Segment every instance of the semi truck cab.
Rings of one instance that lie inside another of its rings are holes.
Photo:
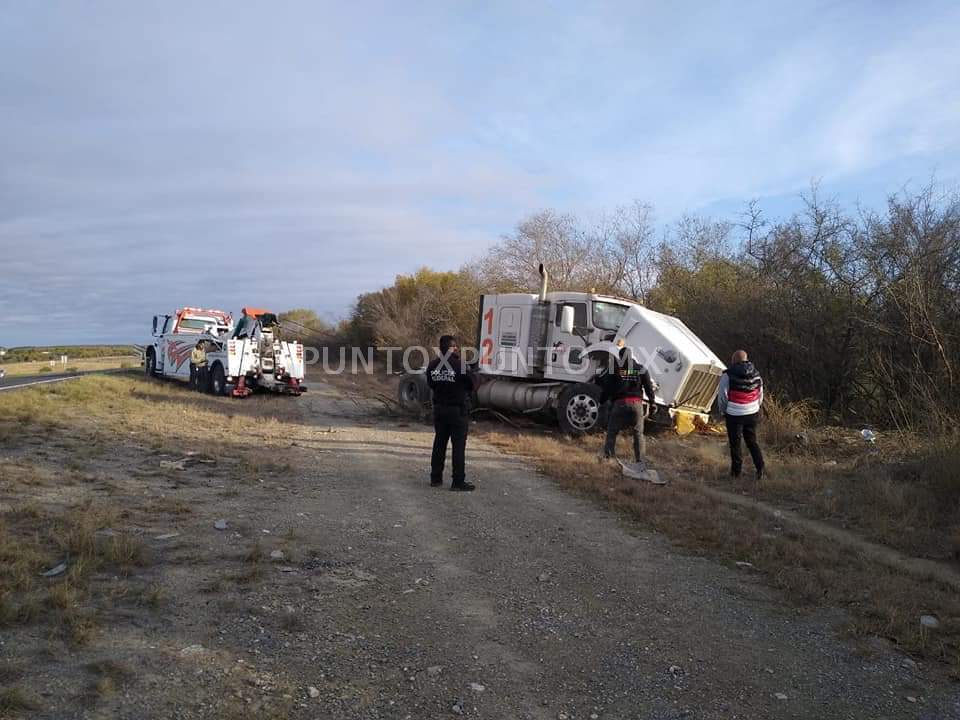
[[[485,406],[528,413],[549,410],[555,412],[562,428],[572,432],[586,432],[603,423],[598,388],[593,381],[625,348],[648,369],[656,387],[657,420],[689,429],[696,415],[705,422],[715,397],[725,365],[681,320],[621,298],[601,294],[577,292],[547,292],[547,274],[541,266],[542,282],[539,294],[514,293],[482,295],[478,333],[479,372],[485,380],[478,389],[478,400]]]
[[[527,414],[554,415],[564,432],[587,433],[603,427],[603,410],[596,378],[625,348],[649,370],[656,389],[655,422],[672,425],[683,431],[693,428],[696,417],[706,422],[725,365],[681,320],[627,300],[603,294],[564,291],[548,292],[547,273],[541,264],[540,293],[506,293],[481,295],[477,341],[479,384],[475,395],[478,406]],[[414,409],[429,401],[429,391],[422,374],[410,373],[401,378],[398,391],[401,406]]]

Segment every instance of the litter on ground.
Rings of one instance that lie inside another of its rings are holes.
[[[618,459],[618,462],[622,469],[622,474],[627,477],[660,485],[666,484],[667,480],[659,475],[658,471],[647,466],[645,462],[633,463],[626,463]]]

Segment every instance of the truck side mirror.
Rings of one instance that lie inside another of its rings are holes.
[[[153,328],[152,333],[155,337],[157,333],[157,316],[153,316]]]
[[[561,332],[569,334],[573,334],[574,326],[575,313],[573,307],[569,305],[564,305],[561,310],[560,327]]]

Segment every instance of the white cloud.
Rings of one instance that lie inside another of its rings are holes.
[[[160,5],[67,2],[53,10],[41,4],[18,4],[0,17],[0,124],[0,323],[25,311],[49,318],[50,340],[82,340],[92,317],[102,339],[134,339],[153,311],[189,301],[233,307],[248,301],[341,313],[353,296],[424,264],[453,268],[510,229],[521,216],[547,205],[580,211],[639,198],[656,204],[660,218],[723,199],[795,192],[817,176],[826,182],[850,182],[911,156],[940,168],[960,166],[960,62],[950,34],[960,18],[953,6],[914,8],[795,4],[773,11],[767,4],[705,5],[498,3],[483,6],[283,3]],[[32,328],[0,325],[25,343]]]

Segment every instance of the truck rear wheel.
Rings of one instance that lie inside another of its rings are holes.
[[[595,385],[587,383],[576,383],[563,390],[558,399],[557,408],[557,416],[560,427],[564,432],[572,434],[584,434],[596,431],[602,427],[601,418],[602,412],[600,400],[600,389]]]
[[[214,395],[226,395],[226,380],[224,371],[222,366],[218,363],[213,366],[208,382],[209,392]]]
[[[409,373],[401,376],[398,388],[398,400],[401,407],[405,410],[411,412],[422,412],[425,406],[431,399],[431,392],[424,373]]]

